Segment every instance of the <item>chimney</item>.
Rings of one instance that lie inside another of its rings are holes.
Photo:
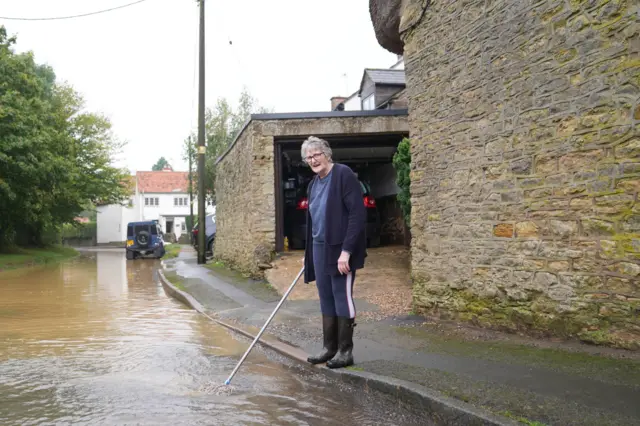
[[[335,111],[337,106],[342,103],[346,101],[349,98],[344,97],[336,96],[331,98],[331,111]]]

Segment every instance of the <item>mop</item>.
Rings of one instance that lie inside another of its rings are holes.
[[[278,304],[265,323],[260,331],[235,367],[231,374],[224,383],[224,388],[230,385],[232,379],[239,369],[242,364],[245,360],[250,352],[261,336],[292,290],[300,278],[304,271],[304,266],[302,268],[288,289],[283,296]],[[217,393],[222,390],[220,385]]]

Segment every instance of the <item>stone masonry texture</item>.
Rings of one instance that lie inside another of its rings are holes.
[[[317,136],[349,134],[408,133],[408,121],[406,115],[395,116],[339,117],[304,119],[286,119],[252,120],[239,136],[233,146],[218,162],[215,186],[217,204],[216,209],[217,232],[214,259],[254,277],[263,277],[263,267],[272,261],[275,250],[276,220],[275,213],[275,193],[274,140],[280,136],[300,136],[302,140],[311,135]]]
[[[640,200],[640,2],[629,0],[547,0],[500,0],[432,1],[421,18],[422,0],[408,0],[404,9],[400,31],[404,47],[412,153],[412,277],[414,281],[414,302],[417,312],[496,328],[555,336],[576,336],[588,342],[640,349]]]

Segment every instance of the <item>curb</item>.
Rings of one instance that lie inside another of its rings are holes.
[[[515,426],[521,424],[513,420],[484,411],[462,401],[447,397],[437,392],[411,382],[379,375],[367,372],[347,369],[340,369],[332,370],[319,365],[313,366],[306,361],[308,355],[301,349],[277,340],[271,339],[264,333],[258,343],[283,355],[300,362],[308,367],[321,372],[329,377],[365,390],[373,390],[388,395],[400,406],[406,405],[417,408],[438,425],[457,426],[477,425],[488,426]],[[190,294],[175,287],[165,276],[162,270],[158,270],[160,281],[166,293],[202,314],[217,324],[251,339],[255,339],[255,335],[247,331],[214,318],[207,314],[205,308]]]

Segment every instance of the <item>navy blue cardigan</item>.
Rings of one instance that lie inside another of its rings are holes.
[[[343,250],[350,252],[350,269],[354,270],[363,268],[366,255],[366,210],[364,205],[362,188],[355,173],[348,166],[337,163],[332,166],[331,183],[327,199],[325,225],[325,242],[324,246],[326,263],[325,268],[331,275],[338,275],[337,262],[340,255]],[[306,284],[315,280],[315,272],[313,261],[312,225],[310,212],[307,210],[306,228],[305,265],[304,280]],[[318,180],[316,175],[309,184],[309,194],[312,185]]]

